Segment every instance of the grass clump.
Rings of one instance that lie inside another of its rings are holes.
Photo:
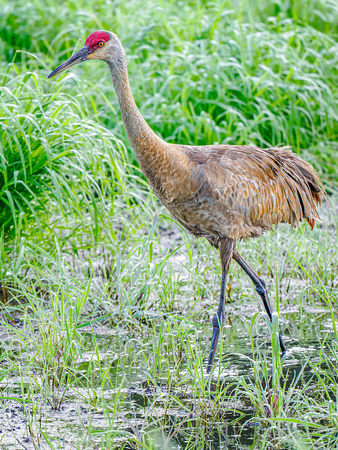
[[[18,237],[24,229],[34,220],[36,226],[41,228],[39,215],[48,213],[59,199],[59,207],[62,207],[62,198],[67,198],[66,191],[63,186],[56,181],[63,174],[66,166],[75,155],[77,150],[84,143],[80,136],[84,128],[77,110],[78,106],[65,95],[61,94],[55,102],[58,92],[43,93],[42,82],[39,76],[33,73],[20,76],[18,66],[10,65],[7,72],[4,76],[1,91],[1,127],[2,131],[1,142],[0,201],[1,208],[0,218],[3,232],[6,238],[10,235]]]
[[[59,236],[61,240],[58,244],[63,248],[70,245],[81,246],[86,236],[91,235],[95,246],[101,233],[100,221],[104,221],[114,214],[114,207],[122,204],[129,209],[137,199],[135,180],[129,174],[129,170],[125,160],[126,151],[122,143],[110,132],[91,119],[87,117],[80,100],[82,93],[75,98],[66,93],[62,93],[62,83],[55,84],[53,89],[47,92],[45,82],[39,75],[32,73],[20,76],[17,66],[11,64],[3,75],[3,81],[0,110],[2,128],[0,177],[0,210],[3,269],[6,261],[15,260],[10,252],[16,249],[22,251],[33,243],[43,242],[42,248],[52,254],[56,250],[54,236]],[[21,254],[20,261],[29,259],[29,250],[25,255]],[[82,242],[70,243],[71,237]]]

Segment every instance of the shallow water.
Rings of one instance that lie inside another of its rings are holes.
[[[149,346],[154,333],[160,333],[160,323],[154,321],[154,331],[145,326],[145,332],[134,334],[107,326],[96,326],[94,330],[98,346],[98,355],[92,352],[92,330],[83,330],[87,348],[77,362],[76,380],[66,393],[59,410],[53,410],[47,406],[44,411],[34,416],[20,401],[25,395],[32,380],[11,376],[1,382],[3,397],[0,419],[0,436],[2,448],[34,448],[33,442],[39,434],[37,427],[47,432],[54,444],[61,439],[62,448],[74,448],[88,434],[87,446],[91,447],[93,442],[99,443],[105,432],[120,429],[135,436],[146,433],[150,448],[180,449],[195,442],[197,449],[199,439],[207,439],[201,445],[208,449],[235,448],[246,448],[253,443],[255,437],[262,427],[261,421],[253,419],[254,411],[252,405],[244,403],[231,404],[231,390],[229,390],[227,402],[220,403],[216,412],[211,396],[202,395],[198,400],[193,379],[187,371],[186,351],[181,347],[180,375],[175,368],[176,383],[168,389],[168,370],[159,370],[155,389],[150,377],[149,366],[145,363],[144,354],[149,355]],[[308,308],[299,313],[297,307],[291,307],[282,314],[282,327],[288,352],[283,371],[289,371],[289,380],[297,375],[308,359],[313,363],[319,362],[319,351],[328,347],[333,336],[331,317],[326,309]],[[223,360],[218,367],[222,368],[219,380],[221,386],[229,386],[240,377],[252,378],[253,374],[248,359],[252,357],[252,347],[248,331],[251,320],[250,306],[234,311],[232,306],[228,305],[226,324],[223,334]],[[210,344],[211,328],[207,323],[201,325],[190,323],[187,329],[187,336],[194,334],[193,345],[207,353]],[[261,356],[271,356],[270,338],[265,322],[262,318],[253,329],[255,352],[259,346]],[[118,413],[113,418],[113,412],[87,401],[95,389],[104,397],[106,405],[113,409],[119,391]],[[100,389],[102,374],[96,369],[88,370],[98,356],[103,367],[111,363],[108,378],[112,381]],[[314,376],[311,367],[307,365],[299,382],[304,384]],[[40,437],[40,448],[50,448],[44,439]],[[120,431],[111,440],[116,443],[122,437]],[[210,430],[204,429],[210,420]],[[174,327],[170,333],[175,340]],[[161,428],[164,417],[166,426]],[[241,419],[236,423],[232,423],[235,418]],[[1,365],[6,369],[6,360]],[[39,402],[37,393],[34,402]]]

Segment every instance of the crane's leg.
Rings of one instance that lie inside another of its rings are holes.
[[[260,296],[263,302],[264,307],[266,311],[271,322],[272,322],[272,310],[271,305],[269,301],[265,281],[258,276],[250,267],[244,260],[240,255],[236,249],[233,254],[233,258],[247,274],[250,278],[254,284],[256,291]],[[279,333],[280,348],[282,352],[283,357],[286,353],[286,349],[283,340],[282,334]]]
[[[224,319],[225,288],[226,284],[226,278],[229,270],[235,247],[235,241],[231,239],[225,239],[220,241],[220,245],[219,246],[222,265],[222,277],[220,298],[217,312],[212,321],[213,327],[213,333],[207,368],[207,373],[210,373],[213,365],[216,350],[219,338],[220,332],[220,327]]]

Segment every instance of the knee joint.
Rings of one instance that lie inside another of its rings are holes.
[[[265,282],[263,285],[263,283],[261,284],[257,284],[255,287],[256,291],[260,296],[264,295],[266,291],[266,287]]]

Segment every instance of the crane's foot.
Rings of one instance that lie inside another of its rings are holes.
[[[213,365],[218,342],[220,333],[220,327],[225,318],[224,314],[222,315],[216,314],[213,319],[212,321],[213,327],[213,333],[210,352],[209,354],[209,358],[207,367],[207,371],[208,375],[211,372]]]

